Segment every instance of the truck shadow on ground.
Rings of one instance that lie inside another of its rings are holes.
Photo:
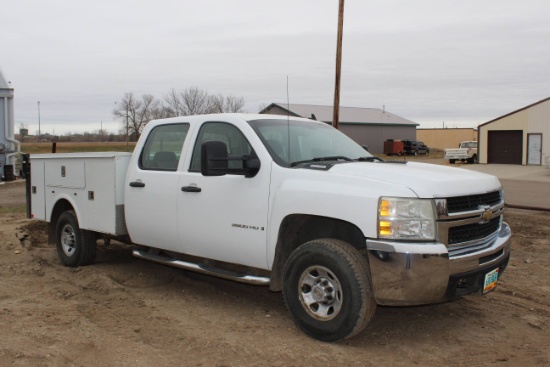
[[[182,301],[186,299],[198,300],[206,304],[223,304],[224,312],[238,314],[260,314],[280,319],[275,323],[282,333],[292,329],[293,337],[310,339],[295,327],[285,307],[282,294],[278,292],[271,292],[268,287],[255,286],[243,284],[193,272],[169,267],[134,258],[131,253],[133,247],[117,244],[100,250],[96,259],[96,264],[90,267],[99,267],[105,271],[112,280],[124,287],[148,289],[152,297],[165,297],[168,293]],[[485,316],[482,310],[466,298],[451,302],[425,306],[403,307],[378,307],[372,322],[365,331],[354,338],[340,342],[341,345],[362,346],[373,344],[380,345],[393,345],[405,341],[425,339],[445,340],[446,336],[460,331],[464,325],[465,320],[473,324],[479,323]]]

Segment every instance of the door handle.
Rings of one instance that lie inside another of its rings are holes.
[[[198,187],[194,186],[185,186],[180,189],[184,192],[195,192],[197,193],[202,191],[202,189]]]
[[[145,183],[144,183],[140,181],[132,181],[134,182],[130,182],[129,185],[131,187],[136,187],[138,188],[145,187]]]

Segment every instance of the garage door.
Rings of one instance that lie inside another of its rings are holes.
[[[510,130],[508,131],[488,131],[488,163],[507,164],[522,164],[523,140],[523,130]]]

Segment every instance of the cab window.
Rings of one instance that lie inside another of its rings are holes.
[[[140,156],[139,163],[140,168],[145,170],[176,171],[180,159],[183,146],[189,128],[189,124],[172,124],[168,125],[160,125],[154,128],[150,132]]]

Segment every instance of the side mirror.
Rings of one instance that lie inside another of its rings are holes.
[[[255,176],[259,171],[261,164],[260,160],[257,158],[247,155],[246,155],[242,157],[243,163],[243,172],[245,176],[245,178],[250,178]]]
[[[201,172],[203,176],[222,176],[228,173],[228,153],[227,146],[224,142],[218,141],[204,141],[201,146]]]
[[[237,156],[229,156],[227,145],[221,141],[204,141],[201,146],[201,174],[204,176],[222,176],[228,174],[232,174],[243,175],[247,178],[254,177],[259,171],[261,164],[259,159],[251,155]],[[228,161],[242,161],[242,168],[229,168]]]

